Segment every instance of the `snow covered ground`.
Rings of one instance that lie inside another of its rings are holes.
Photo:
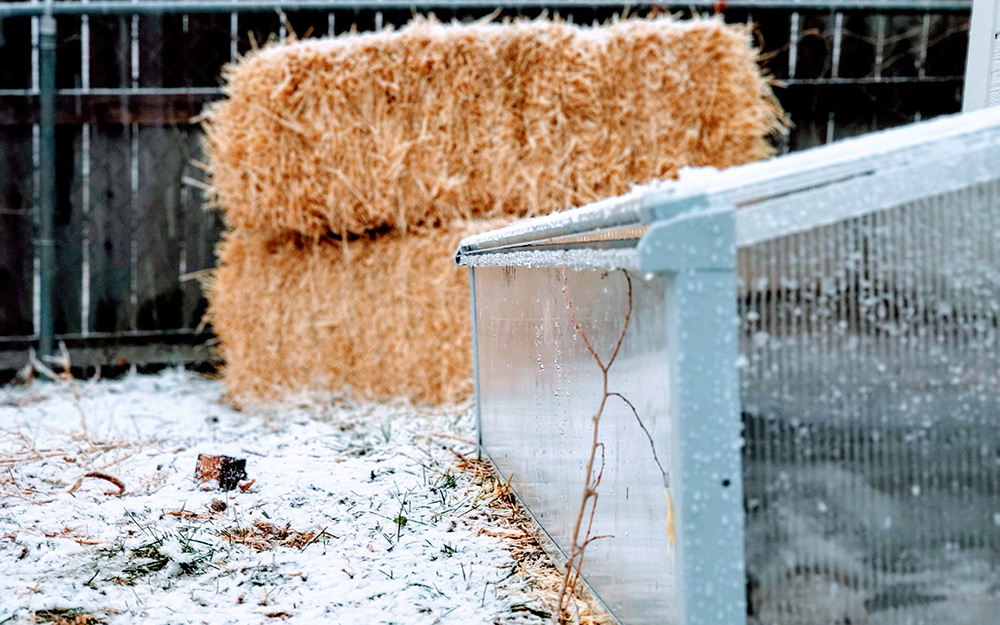
[[[117,623],[261,623],[274,621],[348,623],[535,623],[549,622],[550,598],[543,587],[557,574],[524,531],[526,521],[505,504],[505,488],[474,457],[470,411],[419,409],[404,405],[311,402],[238,413],[221,401],[221,385],[184,371],[172,370],[153,376],[132,375],[118,381],[77,381],[78,400],[72,384],[47,382],[0,389],[0,624],[36,622]],[[247,459],[248,480],[226,493],[194,480],[198,454],[223,454]],[[123,494],[109,477],[122,482]]]

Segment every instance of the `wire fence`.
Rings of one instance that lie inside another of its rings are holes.
[[[0,1],[0,370],[22,364],[28,347],[47,329],[79,350],[101,343],[88,357],[94,361],[136,360],[138,344],[147,358],[156,356],[149,343],[187,344],[191,349],[162,352],[182,361],[206,358],[200,324],[205,305],[198,279],[214,266],[213,248],[223,228],[219,214],[204,211],[199,118],[205,105],[221,97],[220,68],[268,40],[362,32],[406,24],[419,9],[380,1],[371,9],[346,1],[309,0],[297,3],[153,1],[129,3],[93,1],[52,3],[55,22],[54,159],[45,158],[43,4]],[[789,3],[773,0],[699,2],[681,7],[645,6],[629,14],[717,12],[728,22],[748,24],[763,54],[762,66],[775,79],[777,96],[795,124],[790,134],[776,141],[781,153],[960,110],[970,4],[961,0],[873,0],[869,2]],[[527,1],[500,7],[467,1],[418,7],[444,21],[553,15],[584,25],[622,15],[620,6]],[[51,239],[55,252],[50,304],[43,301],[41,216],[46,178],[55,177]]]

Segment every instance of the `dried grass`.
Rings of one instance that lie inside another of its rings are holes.
[[[293,530],[288,526],[280,527],[273,524],[257,520],[250,528],[234,528],[223,531],[220,536],[232,544],[241,544],[249,546],[259,552],[269,550],[279,545],[301,549],[308,545],[316,539],[317,533],[313,531],[304,532]]]
[[[362,398],[406,397],[416,402],[435,403],[463,400],[471,389],[470,332],[468,313],[468,276],[453,266],[452,254],[463,236],[499,225],[495,223],[462,223],[442,229],[431,236],[390,235],[343,245],[333,240],[310,241],[292,234],[276,240],[245,233],[229,233],[220,248],[220,265],[209,289],[210,305],[208,315],[219,338],[226,388],[233,399],[246,403],[277,398],[300,391],[349,389]]]
[[[726,167],[764,158],[772,152],[765,138],[785,124],[767,81],[760,74],[746,29],[706,18],[681,23],[668,18],[625,20],[595,29],[548,21],[444,26],[420,17],[402,30],[270,46],[226,69],[227,97],[206,112],[206,149],[213,188],[230,226],[266,234],[290,230],[314,237],[332,234],[345,237],[383,229],[427,229],[448,221],[542,214],[621,194],[634,184],[673,177],[683,165]]]
[[[106,617],[88,612],[82,609],[66,608],[54,608],[50,609],[38,610],[32,613],[31,622],[56,625],[95,625],[107,623]]]
[[[532,586],[531,595],[539,601],[514,606],[515,611],[524,610],[559,623],[572,622],[581,625],[610,625],[614,621],[590,590],[579,579],[574,579],[566,592],[562,593],[564,572],[555,566],[538,541],[546,539],[513,494],[509,484],[501,480],[491,465],[481,460],[462,458],[456,466],[482,487],[481,498],[485,501],[490,527],[479,532],[504,540],[521,574]],[[552,619],[561,601],[567,609],[558,619]],[[568,613],[570,621],[563,619]]]

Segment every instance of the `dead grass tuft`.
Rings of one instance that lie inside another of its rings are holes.
[[[75,608],[54,608],[35,611],[32,616],[32,622],[37,623],[57,625],[95,625],[107,623],[107,619],[101,616]]]
[[[564,572],[558,569],[540,545],[535,525],[511,491],[509,482],[501,481],[489,463],[476,459],[464,459],[459,461],[457,467],[468,475],[473,482],[481,486],[481,498],[485,501],[490,527],[480,532],[502,539],[507,545],[521,575],[533,585],[533,595],[539,599],[535,602],[512,606],[514,611],[525,611],[544,618],[552,618],[560,599],[560,591],[563,584]],[[614,621],[581,582],[577,581],[569,589],[567,595],[569,599],[567,612],[581,625],[609,625]]]
[[[316,540],[318,536],[317,532],[311,531],[304,532],[293,530],[287,525],[282,527],[263,521],[257,521],[249,528],[233,528],[225,530],[219,535],[232,544],[242,544],[253,548],[259,552],[272,549],[278,545],[302,549]]]

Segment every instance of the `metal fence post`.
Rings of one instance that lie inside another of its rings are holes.
[[[667,273],[671,279],[667,294],[668,338],[671,356],[670,373],[672,441],[671,490],[675,501],[678,578],[678,624],[683,625],[744,625],[746,614],[744,546],[744,519],[740,443],[741,429],[737,367],[735,208],[730,206],[719,209],[695,210],[652,224],[639,245],[639,267],[642,272]]]
[[[38,249],[40,276],[38,347],[41,356],[53,354],[54,322],[52,307],[52,290],[55,267],[55,255],[53,229],[56,189],[55,180],[56,152],[55,129],[55,106],[56,90],[55,77],[56,55],[56,21],[51,12],[51,0],[45,4],[47,11],[40,17],[39,42],[39,101],[40,107],[39,128],[40,152],[38,233],[35,244]]]

